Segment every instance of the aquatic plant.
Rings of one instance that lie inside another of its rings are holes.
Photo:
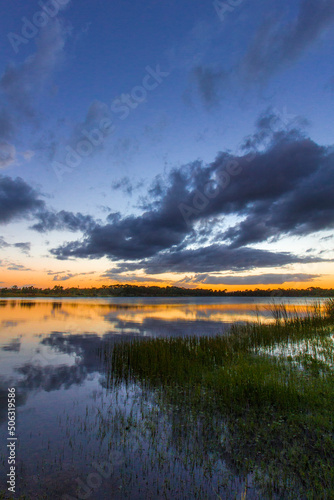
[[[108,369],[108,383],[111,388],[121,383],[138,384],[144,389],[153,390],[162,415],[167,415],[171,423],[171,431],[180,454],[186,453],[194,468],[199,466],[201,454],[203,460],[201,466],[210,471],[219,459],[230,472],[229,480],[222,480],[224,494],[231,493],[232,477],[238,477],[249,488],[255,488],[260,498],[331,498],[334,494],[334,461],[333,424],[334,392],[333,303],[329,300],[323,309],[316,303],[303,318],[295,314],[290,317],[282,304],[273,308],[274,324],[247,323],[233,325],[228,334],[212,337],[158,338],[119,343],[104,354]],[[209,468],[207,459],[211,452],[216,458]]]

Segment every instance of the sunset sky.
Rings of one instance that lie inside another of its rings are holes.
[[[57,0],[20,2],[16,0],[3,5],[1,19],[0,82],[0,286],[100,286],[117,282],[231,289],[282,287],[334,286],[334,164],[333,131],[334,72],[334,0],[285,0],[145,1]]]

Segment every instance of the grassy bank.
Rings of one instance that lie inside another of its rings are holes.
[[[212,474],[224,474],[215,498],[233,498],[233,485],[236,479],[244,484],[243,498],[334,498],[334,443],[333,439],[334,381],[333,371],[334,361],[333,336],[334,326],[334,301],[330,299],[322,310],[316,304],[303,319],[297,315],[289,317],[284,306],[276,305],[272,310],[274,321],[271,325],[254,324],[234,325],[227,335],[213,337],[161,338],[118,343],[112,350],[105,352],[109,386],[138,383],[144,390],[153,390],[161,413],[169,418],[177,452],[183,454],[188,452],[189,466],[207,468],[209,462]]]

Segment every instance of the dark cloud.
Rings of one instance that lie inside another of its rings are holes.
[[[220,98],[220,91],[223,85],[227,78],[227,74],[221,70],[214,70],[210,67],[198,66],[193,69],[192,76],[194,79],[201,97],[206,106],[211,107],[215,105],[219,102]]]
[[[159,210],[152,209],[145,212],[140,216],[131,216],[122,218],[120,214],[110,214],[107,219],[108,223],[104,225],[98,224],[89,231],[86,238],[83,242],[75,242],[67,244],[51,252],[59,258],[80,257],[98,258],[106,255],[130,259],[144,258],[155,254],[160,251],[178,244],[183,240],[189,229],[185,221],[180,215],[177,201],[182,200],[187,193],[185,184],[182,180],[183,176],[180,171],[176,170],[171,175],[171,186],[167,187],[159,204]]]
[[[221,277],[205,275],[198,275],[188,281],[192,283],[200,284],[225,285],[258,285],[281,284],[291,282],[304,282],[313,281],[321,276],[318,275],[301,273],[299,274],[267,274],[248,276],[225,276]]]
[[[0,248],[6,248],[10,247],[19,248],[23,253],[27,253],[30,251],[31,245],[29,242],[20,242],[12,244],[8,244],[4,239],[3,237],[0,237]]]
[[[82,276],[87,275],[94,274],[94,271],[90,272],[82,273],[70,273],[64,274],[64,272],[54,273],[47,273],[50,275],[54,274],[53,281],[66,281],[70,279],[78,276]]]
[[[31,228],[41,233],[53,230],[66,230],[74,232],[79,231],[87,231],[91,229],[95,226],[95,220],[90,216],[79,213],[75,214],[64,210],[58,212],[47,210],[43,210],[36,214],[37,221]]]
[[[277,137],[278,140],[281,135],[283,130],[290,135],[291,140],[293,136],[297,139],[303,136],[301,132],[309,123],[304,117],[290,114],[285,106],[280,110],[276,108],[268,107],[258,118],[255,123],[255,132],[249,136],[246,137],[240,149],[244,150],[263,148],[268,147],[272,141],[273,137]]]
[[[23,253],[29,253],[29,252],[31,248],[31,243],[29,242],[19,242],[12,245],[13,246],[20,249]]]
[[[55,332],[42,340],[41,344],[48,347],[57,353],[62,353],[67,354],[76,358],[76,363],[71,366],[63,365],[51,365],[43,366],[39,364],[28,363],[16,369],[22,378],[19,383],[20,390],[44,390],[48,392],[63,388],[67,389],[73,385],[80,385],[87,377],[91,373],[98,371],[99,364],[98,348],[103,346],[103,340],[98,336],[94,334],[72,335],[67,335],[59,332]]]
[[[143,186],[144,182],[140,181],[135,183],[132,182],[129,177],[125,176],[120,179],[112,182],[111,186],[112,190],[116,190],[115,191],[119,190],[125,194],[132,196],[133,192],[139,189]]]
[[[18,339],[12,339],[10,343],[5,345],[1,348],[4,351],[15,352],[19,352],[21,347],[21,341],[18,337]]]
[[[0,176],[0,223],[7,223],[15,219],[30,218],[34,217],[37,221],[31,228],[42,233],[53,230],[83,231],[83,232],[91,230],[96,224],[92,216],[79,213],[76,214],[63,210],[59,212],[47,209],[44,201],[39,198],[40,194],[20,178],[13,179],[7,176]],[[30,243],[18,243],[12,245],[27,252],[30,248]]]
[[[23,379],[20,383],[20,387],[24,390],[32,390],[41,389],[47,392],[58,390],[61,388],[67,389],[73,385],[81,385],[88,375],[83,366],[76,364],[72,366],[43,366],[27,364],[17,369],[17,370]]]
[[[39,210],[44,209],[45,205],[44,201],[39,199],[39,193],[20,178],[13,179],[7,176],[0,176],[0,223],[7,223],[13,220],[29,216],[35,213]]]
[[[104,103],[95,99],[90,105],[87,112],[85,120],[81,125],[81,127],[86,127],[90,128],[99,123],[103,119],[111,116],[108,106]]]
[[[31,271],[31,269],[30,268],[26,268],[24,265],[16,264],[12,264],[8,266],[7,269],[13,271]]]
[[[105,385],[104,378],[104,372],[100,354],[107,346],[110,350],[111,343],[126,340],[138,335],[137,333],[131,334],[125,333],[121,336],[112,332],[105,334],[102,338],[95,334],[78,334],[72,335],[59,332],[55,332],[42,340],[41,344],[50,348],[56,353],[62,353],[67,354],[75,358],[75,362],[72,366],[64,365],[49,365],[43,366],[40,362],[36,363],[31,362],[15,368],[15,372],[19,374],[19,380],[11,379],[1,381],[0,388],[0,423],[2,423],[8,415],[8,387],[17,386],[16,401],[17,406],[21,406],[25,404],[29,391],[42,390],[49,392],[61,389],[68,389],[72,386],[82,384],[91,373],[101,373],[100,383]],[[17,350],[18,341],[15,340],[11,345]]]
[[[236,157],[222,151],[212,163],[206,165],[198,161],[171,171],[166,182],[160,176],[148,192],[142,215],[123,217],[119,214],[109,214],[106,224],[98,223],[87,230],[83,240],[71,242],[52,250],[52,254],[61,260],[72,257],[99,258],[105,256],[118,260],[137,260],[133,269],[138,269],[144,261],[144,268],[155,273],[157,269],[164,270],[193,271],[189,263],[196,255],[196,268],[199,273],[206,254],[213,250],[212,260],[203,264],[205,271],[217,269],[247,269],[256,266],[280,265],[303,261],[289,254],[263,252],[243,247],[286,235],[303,236],[324,229],[331,229],[334,224],[334,199],[332,195],[334,184],[333,152],[328,148],[320,146],[305,136],[297,129],[279,130],[269,124],[277,123],[272,112],[260,116],[255,134],[248,139],[252,146],[256,143],[259,150]],[[244,219],[223,231],[217,231],[222,218],[229,215]],[[191,251],[186,248],[190,243],[207,247]],[[210,238],[217,242],[211,247]],[[236,253],[235,248],[242,248]]]
[[[184,272],[207,273],[219,271],[237,270],[250,270],[256,268],[275,267],[283,266],[294,263],[308,263],[321,261],[321,259],[309,257],[310,258],[299,257],[287,252],[274,252],[246,247],[234,249],[227,245],[219,244],[215,244],[210,246],[197,249],[186,249],[179,251],[166,252],[143,261],[121,265],[121,271],[139,269],[144,269],[147,274],[157,274],[167,272],[183,273]]]
[[[149,276],[138,276],[134,274],[127,275],[123,275],[119,273],[119,270],[116,266],[116,268],[105,271],[106,272],[101,275],[102,278],[106,278],[124,283],[139,282],[147,283],[148,282],[156,282],[165,283],[166,280],[159,279],[157,278],[153,278]]]
[[[330,235],[323,237],[319,240],[324,241],[332,240],[334,237],[334,235]]]
[[[54,275],[53,280],[54,281],[66,281],[74,277],[78,276],[78,274],[77,274],[67,273],[69,274],[61,275],[63,274],[58,274]]]
[[[92,373],[101,373],[100,383],[104,385],[104,367],[101,361],[101,353],[106,348],[110,349],[114,343],[132,339],[138,336],[138,327],[133,334],[129,333],[120,334],[112,332],[108,333],[101,337],[95,334],[66,334],[62,332],[54,332],[42,340],[41,344],[48,347],[57,354],[62,353],[70,356],[75,359],[75,363],[70,366],[64,364],[60,365],[44,365],[40,363],[27,363],[15,369],[21,379],[15,383],[19,391],[25,394],[33,390],[43,390],[47,392],[55,391],[61,389],[68,389],[74,385],[81,385]],[[1,399],[2,395],[0,387],[0,422],[1,420]],[[106,314],[106,322],[108,320],[107,313]],[[139,333],[144,333],[144,329]]]
[[[240,223],[226,231],[224,237],[230,240],[234,246],[241,246],[259,242],[278,237],[283,234],[302,236],[326,229],[332,229],[334,225],[334,199],[331,194],[334,188],[334,154],[324,150],[318,157],[317,167],[313,169],[311,164],[316,158],[311,159],[309,174],[305,173],[293,190],[287,190],[273,200],[260,200],[250,206],[246,218]],[[293,153],[291,158],[294,164],[302,160],[302,155],[296,157]],[[307,161],[305,157],[305,166],[307,169]]]
[[[1,321],[1,328],[9,328],[14,327],[18,325],[18,322],[16,321]]]
[[[48,209],[35,190],[21,179],[0,176],[0,223],[22,218],[35,219],[32,228],[42,233],[53,230],[82,231],[83,238],[50,250],[58,259],[79,258],[99,258],[105,256],[117,261],[128,260],[123,270],[117,269],[116,273],[145,269],[148,273],[167,272],[212,272],[222,270],[275,266],[296,262],[312,262],[288,253],[277,253],[252,249],[249,245],[288,236],[302,236],[322,230],[332,229],[334,225],[334,154],[333,149],[319,146],[296,128],[280,130],[274,113],[269,110],[258,119],[255,133],[243,145],[245,152],[237,157],[222,151],[210,165],[198,161],[173,169],[165,179],[159,175],[148,191],[147,197],[142,199],[142,214],[126,216],[116,213],[109,214],[105,223],[95,220],[89,215]],[[231,215],[238,220],[229,227],[223,227],[225,217]],[[130,179],[123,178],[115,188],[131,187]],[[15,247],[28,252],[30,243],[16,243]],[[61,282],[76,275],[69,274],[55,279]],[[0,243],[4,247],[7,243],[2,239]]]
[[[289,22],[282,20],[271,19],[261,26],[256,34],[243,62],[243,68],[246,72],[247,78],[251,78],[255,80],[260,80],[269,76],[280,69],[285,65],[297,59],[319,36],[334,20],[334,4],[332,0],[302,0],[296,18]]]

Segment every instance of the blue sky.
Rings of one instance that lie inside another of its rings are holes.
[[[0,240],[2,286],[36,284],[51,285],[60,280],[70,286],[120,281],[205,286],[241,285],[329,286],[333,283],[332,244],[334,209],[330,193],[333,186],[332,113],[334,87],[333,48],[334,5],[328,0],[277,1],[219,0],[212,2],[118,2],[55,0],[6,5],[0,20],[2,37],[0,53]],[[219,183],[221,172],[231,168],[228,183]],[[208,183],[216,187],[215,195],[207,196]]]

